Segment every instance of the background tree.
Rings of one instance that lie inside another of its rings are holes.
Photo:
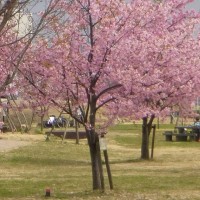
[[[56,16],[58,11],[54,9],[59,1],[55,1],[51,0],[45,1],[45,3],[38,0],[6,0],[4,1],[0,1],[0,97],[8,98],[9,97],[18,94],[18,89],[16,83],[18,79],[18,72],[22,64],[22,60],[34,39],[38,36],[42,34],[48,35],[50,33],[44,31],[44,27],[52,21]],[[12,131],[16,130],[16,128],[12,122],[8,112],[7,111],[5,120]],[[1,107],[5,106],[0,100]],[[38,15],[39,10],[43,11]],[[6,107],[4,110],[8,110]]]
[[[54,9],[56,5],[59,1],[55,2],[52,0],[48,1],[45,6],[43,11],[40,16],[35,17],[35,8],[41,1],[25,0],[7,0],[3,1],[0,1],[0,63],[0,96],[6,96],[10,93],[17,93],[13,82],[15,78],[23,58],[31,44],[38,34],[41,33],[45,26],[54,18],[56,14]],[[46,19],[48,15],[51,15],[51,18]],[[13,87],[11,87],[11,83],[13,83]]]
[[[124,79],[123,84],[126,89],[125,96],[129,103],[129,108],[132,104],[132,112],[135,116],[143,119],[142,139],[141,158],[145,159],[149,159],[149,142],[148,140],[154,118],[162,114],[169,115],[170,107],[177,106],[184,108],[185,112],[191,112],[191,103],[197,98],[199,91],[199,79],[197,78],[199,75],[199,39],[195,33],[198,33],[199,13],[187,10],[186,7],[189,1],[164,1],[159,4],[151,4],[146,2],[145,8],[139,6],[142,1],[134,1],[133,4],[135,8],[135,14],[137,17],[131,22],[135,23],[138,22],[137,28],[132,36],[132,43],[129,43],[128,49],[133,49],[127,57],[133,58],[130,67],[122,72]],[[137,73],[141,80],[136,84],[132,77]],[[144,12],[146,13],[140,21],[138,19]],[[130,107],[127,111],[129,116]]]

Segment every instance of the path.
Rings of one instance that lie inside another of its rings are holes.
[[[45,139],[43,135],[20,134],[14,133],[16,134],[0,134],[0,152],[3,152],[18,148],[24,146],[30,145],[32,142],[44,140]]]
[[[2,139],[0,141],[0,152],[3,152],[18,148],[22,146],[25,146],[31,144],[31,142],[27,141],[12,140]]]

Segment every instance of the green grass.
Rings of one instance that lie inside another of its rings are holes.
[[[89,186],[84,189],[90,189],[90,184],[88,168],[90,169],[89,157],[87,147],[86,145],[77,145],[65,143],[61,145],[61,141],[53,141],[51,142],[41,142],[30,147],[24,147],[14,151],[5,154],[1,154],[0,160],[1,164],[0,169],[4,170],[4,174],[0,174],[0,179],[3,180],[0,184],[0,199],[4,197],[23,197],[35,195],[39,198],[43,196],[45,188],[48,187],[55,189],[55,196],[60,193],[62,193],[66,190],[80,191],[84,187],[85,183]]]
[[[115,132],[115,131],[123,133],[130,133],[135,131],[136,129],[137,131],[141,129],[141,124],[118,124],[109,128],[109,132]]]
[[[66,140],[63,144],[59,138],[52,137],[49,142],[42,141],[36,142],[29,146],[23,147],[7,152],[0,152],[0,199],[6,200],[15,199],[45,199],[45,188],[51,188],[52,196],[48,199],[95,199],[114,200],[118,199],[123,200],[145,200],[149,199],[156,200],[169,200],[182,199],[187,200],[191,199],[196,200],[200,198],[199,189],[200,191],[200,161],[199,163],[200,156],[198,151],[200,143],[196,142],[166,142],[162,132],[166,129],[171,128],[171,126],[165,125],[161,125],[156,133],[156,137],[154,155],[154,159],[149,161],[144,161],[140,159],[141,134],[141,126],[132,124],[122,124],[111,128],[106,137],[108,145],[108,152],[113,179],[114,186],[114,190],[110,192],[106,172],[105,162],[103,165],[106,188],[105,193],[92,191],[92,184],[90,160],[88,146],[86,140],[81,140],[79,145],[75,145],[75,141]]]

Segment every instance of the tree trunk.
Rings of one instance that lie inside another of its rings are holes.
[[[42,114],[40,118],[41,127],[40,128],[42,133],[44,129],[44,123],[43,125],[44,119],[44,115]]]
[[[148,118],[146,117],[143,118],[142,133],[142,139],[141,154],[141,158],[143,159],[147,159],[145,160],[149,159],[149,137],[148,126],[147,122]]]
[[[91,160],[92,170],[92,176],[93,186],[93,190],[104,190],[104,184],[103,171],[101,159],[101,155],[100,151],[99,140],[97,133],[96,133],[92,130],[86,130],[87,134],[89,147],[90,151]]]
[[[75,125],[76,139],[76,144],[79,144],[79,136],[78,125],[79,125],[77,121],[75,119]]]
[[[91,159],[92,171],[93,189],[94,190],[103,190],[104,192],[104,183],[103,170],[101,156],[99,140],[99,137],[95,130],[96,112],[96,102],[97,100],[93,90],[91,86],[90,104],[89,123],[90,124],[89,127],[86,127],[86,132],[89,146]]]
[[[149,122],[148,121],[148,117],[143,117],[142,133],[142,138],[141,153],[141,158],[147,160],[149,159],[149,136],[152,129],[152,124],[155,117],[154,115],[151,115]]]
[[[173,124],[174,122],[174,117],[172,113],[170,116],[170,124]]]
[[[31,130],[33,122],[35,115],[35,113],[33,109],[32,112],[30,122],[29,130]]]

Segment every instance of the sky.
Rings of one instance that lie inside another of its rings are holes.
[[[189,7],[193,9],[200,10],[200,0],[194,0],[194,2],[190,4],[190,6]],[[50,1],[48,0],[40,0],[40,4],[35,7],[37,8],[35,9],[40,10],[42,7],[43,9],[46,4],[46,2]]]
[[[189,5],[189,7],[198,11],[200,11],[200,0],[194,0],[194,2]]]
[[[48,0],[39,0],[40,3],[34,6],[34,10],[31,11],[38,12],[42,10],[47,6],[45,5],[49,5],[46,3],[50,1]],[[194,0],[194,2],[190,3],[188,6],[188,8],[198,10],[196,11],[200,11],[200,0]]]

